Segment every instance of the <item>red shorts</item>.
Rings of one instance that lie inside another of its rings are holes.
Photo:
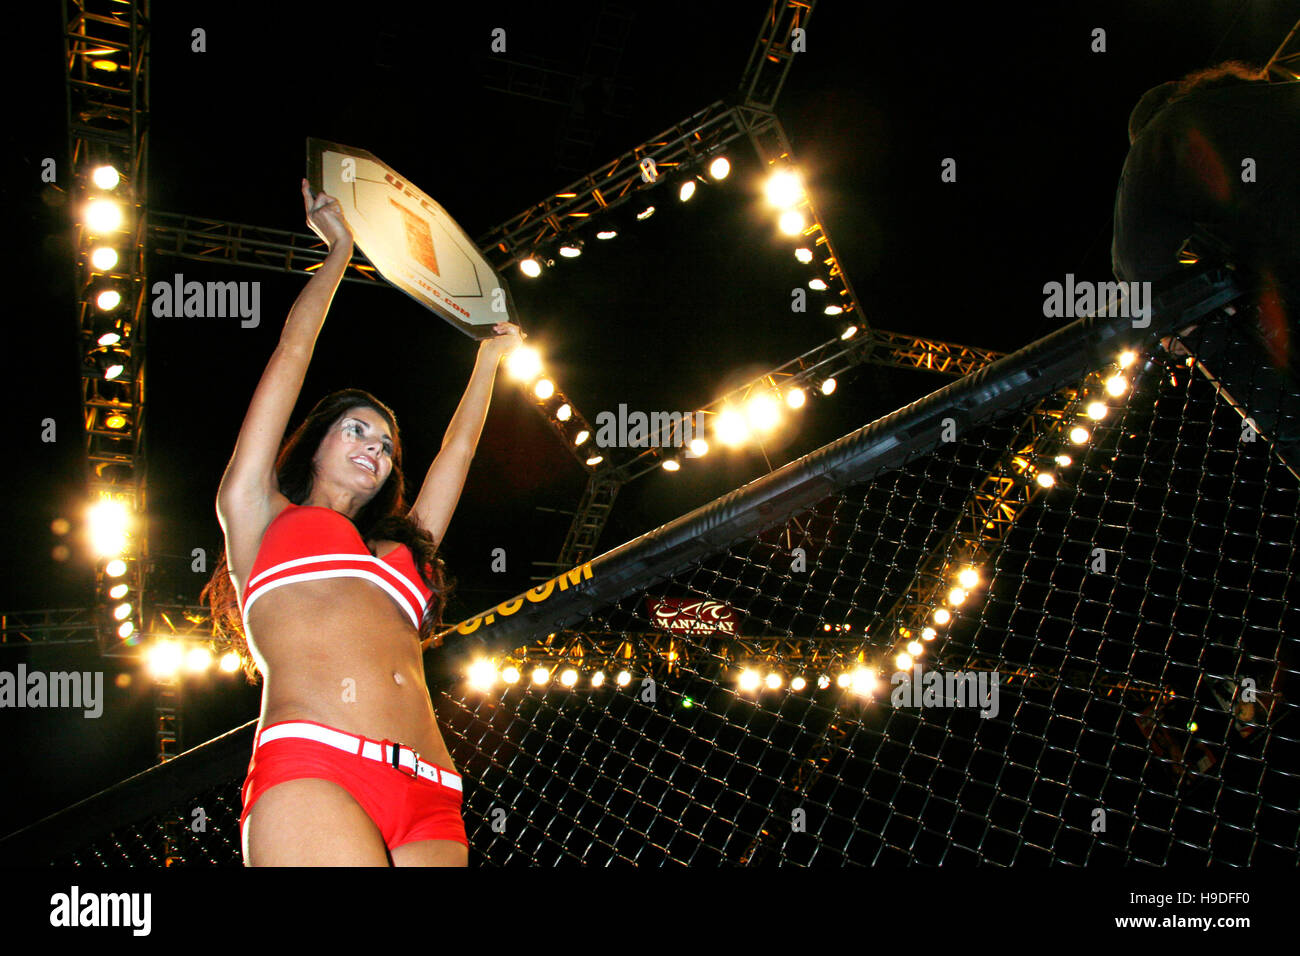
[[[243,807],[239,822],[242,836],[246,820],[255,803],[268,788],[280,783],[303,778],[327,779],[346,789],[376,824],[389,850],[417,840],[452,840],[469,846],[461,813],[463,798],[460,774],[420,758],[418,776],[409,748],[400,752],[403,769],[392,766],[393,742],[359,737],[313,721],[296,720],[269,725],[258,732],[249,770],[241,790]],[[357,742],[351,752],[318,740],[289,735],[263,741],[274,727],[287,728],[291,723],[322,729],[314,732],[343,743],[348,736]],[[386,755],[383,761],[360,755],[364,746],[367,752]]]

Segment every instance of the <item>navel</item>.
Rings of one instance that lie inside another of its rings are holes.
[[[401,675],[395,672],[393,675],[393,678],[396,684],[401,685],[403,682]]]

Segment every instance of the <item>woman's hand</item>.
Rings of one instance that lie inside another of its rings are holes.
[[[518,326],[512,323],[504,322],[496,324],[493,329],[497,333],[495,337],[482,340],[480,344],[480,353],[486,355],[490,358],[499,358],[512,352],[521,345],[526,334],[521,332]]]
[[[343,215],[338,200],[323,192],[316,194],[313,198],[308,181],[305,177],[302,181],[302,189],[307,217],[308,226],[324,241],[331,252],[340,244],[352,245],[353,235]]]

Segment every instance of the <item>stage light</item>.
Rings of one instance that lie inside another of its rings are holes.
[[[679,200],[684,202],[692,198],[696,190],[696,182],[692,179],[683,182],[679,189]]]
[[[123,428],[127,423],[127,418],[119,413],[114,413],[109,415],[105,421],[105,427],[115,430]]]
[[[636,215],[636,219],[639,221],[644,221],[653,215],[655,211],[655,206],[649,206]]]
[[[823,626],[823,630],[826,631],[830,631],[832,626],[828,623],[824,623]]]
[[[608,240],[617,237],[617,231],[612,229],[605,229],[597,232],[596,235],[597,239],[604,240]]]
[[[836,390],[836,380],[833,378],[828,378],[822,383],[821,390],[823,394],[829,396]]]
[[[128,585],[123,583],[112,586],[108,593],[109,598],[113,600],[118,600],[125,596],[129,589]]]
[[[939,608],[934,612],[933,617],[934,621],[939,624],[946,624],[951,618],[950,612],[943,608]]]
[[[1128,381],[1123,375],[1117,374],[1106,380],[1105,387],[1108,394],[1114,397],[1118,397],[1124,394],[1128,388]]]
[[[782,686],[783,680],[781,675],[775,672],[773,672],[768,674],[765,680],[766,686],[770,689],[774,690],[778,689]]]
[[[841,688],[848,688],[853,681],[852,675],[847,672],[844,672],[839,675],[836,680],[837,686]]]
[[[592,675],[591,681],[591,685],[594,689],[604,685],[605,675],[603,671],[598,671]]]
[[[532,683],[539,686],[547,683],[550,676],[549,672],[545,667],[539,666],[533,670],[531,677]]]
[[[1055,457],[1055,462],[1062,467],[1069,467],[1072,463],[1072,458],[1067,455],[1059,455]]]
[[[182,663],[182,654],[180,646],[172,641],[160,641],[148,649],[147,656],[147,662],[150,673],[156,678],[169,678],[175,675]]]
[[[937,635],[937,631],[931,627],[925,627],[922,632],[922,637],[924,641],[933,641]]]
[[[556,419],[562,422],[566,422],[572,417],[572,408],[567,402],[558,408],[556,412]]]
[[[106,165],[95,168],[91,177],[95,186],[101,189],[110,190],[116,187],[120,181],[120,176],[117,170],[111,165]]]
[[[825,291],[828,287],[827,283],[823,280],[819,278],[814,278],[808,282],[809,287],[817,291]]]
[[[122,623],[119,627],[117,631],[118,636],[124,639],[129,638],[134,631],[134,623],[128,620]]]
[[[514,378],[521,381],[530,381],[541,372],[541,357],[533,347],[522,345],[515,348],[506,358],[507,371]]]
[[[123,503],[104,499],[94,504],[87,510],[92,548],[98,557],[116,557],[126,546],[126,535],[128,520],[127,511]]]
[[[1086,412],[1088,417],[1096,421],[1100,421],[1106,416],[1108,409],[1106,405],[1100,402],[1093,401],[1087,407]]]
[[[571,688],[577,683],[578,677],[578,673],[575,669],[569,668],[562,672],[560,681],[563,686]]]
[[[962,587],[968,590],[972,589],[978,585],[979,579],[977,572],[972,568],[967,567],[958,574],[958,580]]]
[[[107,233],[118,229],[122,222],[123,214],[119,205],[112,201],[103,199],[93,201],[86,206],[85,217],[86,224],[93,233]]]
[[[796,174],[786,169],[775,173],[768,179],[765,188],[765,194],[768,202],[778,208],[787,209],[799,201],[803,193],[802,187]]]
[[[526,277],[535,278],[541,275],[541,267],[535,258],[530,257],[521,261],[519,265],[521,271]]]
[[[666,471],[673,472],[680,470],[680,463],[675,459],[669,458],[671,459],[666,459],[662,462],[662,466]]]
[[[854,336],[858,331],[857,325],[851,325],[840,335],[841,339],[846,341]]]
[[[895,663],[898,670],[908,670],[912,668],[914,662],[912,657],[906,653],[899,653],[895,659]]]
[[[795,387],[787,391],[785,398],[788,406],[792,409],[797,409],[802,407],[806,402],[806,394],[803,388],[799,387]]]
[[[187,669],[191,672],[196,673],[206,672],[213,664],[213,655],[207,647],[193,647],[185,655]]]
[[[621,687],[625,687],[631,682],[631,674],[625,670],[621,670],[616,677],[616,683]]]
[[[468,669],[468,682],[473,689],[480,691],[487,691],[491,689],[497,678],[497,669],[490,659],[481,658],[472,662]]]
[[[701,457],[708,453],[709,447],[707,441],[701,438],[695,438],[690,441],[688,447],[697,457]]]
[[[741,691],[751,692],[757,690],[760,684],[760,676],[758,672],[750,668],[746,668],[739,676],[738,685]]]
[[[1137,359],[1137,353],[1130,350],[1126,350],[1119,355],[1118,362],[1121,368],[1129,368]]]
[[[584,428],[583,430],[579,431],[574,440],[575,447],[580,446],[588,440],[590,436],[590,432]]]
[[[105,568],[105,574],[110,577],[120,577],[126,572],[126,566],[125,562],[119,559],[109,561]]]
[[[121,621],[125,619],[131,614],[132,606],[129,602],[125,602],[114,608],[113,615],[116,620]]]
[[[594,455],[585,460],[586,465],[593,466],[600,464],[603,460],[603,455]]]
[[[802,233],[806,225],[806,221],[802,213],[797,210],[788,210],[781,215],[779,222],[779,228],[782,233],[788,235],[798,235]]]
[[[109,247],[101,247],[94,250],[91,256],[91,262],[95,269],[105,272],[112,270],[118,261],[118,256],[115,250]]]
[[[121,296],[116,290],[108,289],[99,293],[96,298],[96,304],[98,308],[104,311],[108,311],[117,307],[121,301]]]
[[[114,363],[108,365],[104,373],[105,380],[112,381],[118,378],[125,370],[125,365],[120,363]]]
[[[110,331],[103,334],[96,340],[98,345],[105,347],[116,345],[120,342],[121,338],[120,334],[114,331]]]
[[[824,314],[829,315],[837,315],[842,314],[843,310],[839,305],[828,305],[824,310]]]
[[[923,645],[918,641],[915,640],[908,643],[906,647],[907,651],[913,658],[918,657],[923,653],[924,649]]]
[[[538,380],[534,387],[534,393],[540,399],[544,400],[550,398],[554,393],[555,388],[554,383],[547,379],[543,378]]]
[[[802,247],[795,250],[795,256],[798,261],[805,264],[810,263],[813,258],[813,254],[811,250]]]
[[[800,676],[796,676],[791,682],[791,689],[797,692],[802,690],[806,687],[806,682],[804,678]]]
[[[104,59],[91,60],[91,68],[110,73],[116,72],[118,68],[118,64],[113,61]]]
[[[221,656],[219,665],[221,670],[226,673],[233,673],[239,669],[241,665],[238,653],[231,651]]]
[[[730,171],[730,164],[728,159],[724,157],[717,157],[710,163],[709,170],[710,175],[716,180],[721,180],[726,178]]]
[[[503,669],[501,673],[502,680],[507,684],[513,685],[519,681],[521,676],[520,671],[512,665]]]
[[[730,447],[734,447],[743,443],[748,437],[748,430],[744,418],[737,409],[730,407],[723,409],[718,416],[714,426],[714,432],[719,441]]]
[[[779,423],[779,405],[775,398],[769,393],[761,393],[752,397],[746,405],[746,416],[750,427],[755,431],[761,432],[771,430]]]
[[[1049,472],[1039,472],[1036,476],[1036,480],[1039,485],[1045,488],[1053,487],[1055,483],[1055,476]]]
[[[1071,440],[1076,444],[1084,444],[1089,440],[1090,435],[1087,429],[1080,426],[1076,426],[1071,430],[1070,435]]]
[[[961,588],[952,588],[948,595],[948,602],[954,606],[958,606],[964,602],[967,596],[967,592]]]
[[[582,244],[579,242],[563,243],[559,248],[559,253],[562,258],[578,258],[582,253]]]
[[[866,668],[857,668],[851,678],[852,689],[856,693],[863,696],[868,696],[874,693],[878,684],[874,673]]]

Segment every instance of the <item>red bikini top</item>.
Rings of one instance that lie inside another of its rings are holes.
[[[416,569],[411,550],[403,543],[382,559],[370,553],[356,527],[348,517],[328,507],[295,505],[291,501],[272,521],[264,533],[246,587],[242,609],[246,627],[248,611],[258,597],[273,589],[293,582],[341,577],[363,578],[384,589],[401,607],[417,630],[432,592],[424,583]]]

